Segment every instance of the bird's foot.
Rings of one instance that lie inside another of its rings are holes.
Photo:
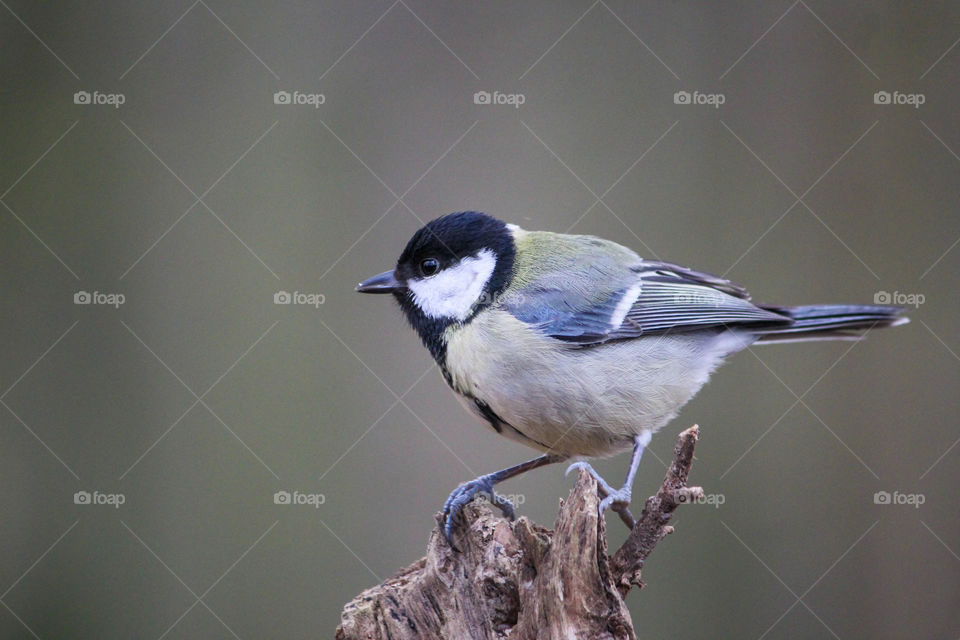
[[[575,462],[568,467],[566,475],[570,474],[575,469],[588,471],[598,484],[598,493],[602,499],[599,505],[599,512],[601,516],[608,508],[617,513],[622,521],[631,529],[635,524],[635,520],[629,509],[632,496],[631,486],[627,485],[619,489],[615,489],[601,477],[588,462]]]
[[[568,477],[573,470],[584,470],[591,474],[591,476],[598,482],[598,491],[604,496],[610,495],[616,492],[598,473],[589,463],[581,461],[579,462],[575,462],[569,465],[565,473]]]
[[[507,499],[494,491],[492,479],[488,476],[483,476],[474,480],[462,484],[453,491],[445,502],[442,519],[444,535],[448,542],[455,548],[453,541],[454,522],[460,517],[462,510],[477,494],[481,494],[488,498],[493,505],[499,508],[503,515],[512,521],[516,518],[513,504]]]

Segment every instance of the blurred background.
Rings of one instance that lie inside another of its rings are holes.
[[[640,500],[658,488],[678,432],[695,422],[704,430],[691,481],[703,486],[711,503],[680,509],[675,534],[660,544],[643,571],[649,587],[628,597],[638,636],[653,638],[939,638],[960,636],[960,454],[958,422],[960,141],[960,4],[838,3],[807,0],[727,4],[590,1],[565,3],[326,2],[1,2],[0,13],[0,278],[4,353],[0,370],[0,635],[4,638],[331,638],[346,601],[422,556],[437,510],[457,483],[535,455],[485,428],[460,405],[390,299],[355,295],[357,281],[392,266],[407,239],[424,221],[454,210],[479,209],[524,227],[601,235],[641,253],[723,275],[748,286],[757,301],[778,304],[891,301],[912,306],[911,324],[855,342],[759,347],[733,358],[650,446],[633,491]],[[523,514],[549,527],[572,482],[558,465],[504,484]],[[620,478],[628,462],[625,456],[599,463],[606,478]],[[626,538],[622,525],[610,519],[611,546]]]

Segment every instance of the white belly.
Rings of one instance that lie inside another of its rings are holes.
[[[478,316],[472,322],[448,334],[446,365],[454,389],[485,401],[493,411],[519,433],[502,432],[538,449],[570,455],[592,457],[610,455],[632,448],[634,435],[662,428],[703,385],[724,356],[749,344],[750,338],[729,333],[713,336],[706,334],[657,335],[578,349],[541,335],[503,311],[493,310]]]

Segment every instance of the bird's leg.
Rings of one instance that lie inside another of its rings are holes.
[[[481,476],[473,480],[462,484],[453,491],[445,502],[443,513],[443,528],[446,539],[452,545],[452,536],[454,525],[454,521],[459,515],[463,507],[479,493],[485,494],[490,500],[492,504],[498,507],[505,516],[512,520],[515,516],[512,502],[494,492],[494,485],[528,471],[550,464],[566,460],[569,456],[556,454],[548,454],[496,472]]]
[[[576,469],[583,469],[589,472],[598,482],[598,492],[603,498],[599,506],[601,516],[608,507],[619,514],[621,519],[629,528],[633,528],[635,521],[629,510],[629,506],[632,495],[632,486],[644,450],[652,438],[652,431],[645,431],[635,436],[632,456],[630,466],[623,486],[618,490],[613,488],[586,462],[577,462],[570,465],[567,470],[567,474]]]

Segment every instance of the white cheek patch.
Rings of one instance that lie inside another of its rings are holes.
[[[493,252],[484,248],[474,257],[467,257],[429,278],[410,280],[407,285],[413,295],[414,303],[430,318],[451,318],[461,321],[466,319],[474,303],[479,299],[492,275],[496,264],[496,258]]]

